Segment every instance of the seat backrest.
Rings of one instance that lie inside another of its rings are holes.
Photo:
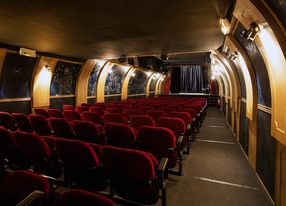
[[[114,108],[110,107],[112,108],[108,107],[105,111],[105,113],[119,113],[120,114],[121,113],[121,109],[119,108]]]
[[[142,126],[146,125],[147,126],[155,126],[156,124],[154,120],[150,117],[145,115],[131,115],[130,119],[131,123],[131,126],[136,129],[138,129]]]
[[[197,113],[196,109],[192,108],[185,107],[181,108],[177,111],[185,112],[187,112],[194,118],[196,118],[198,115],[198,111]]]
[[[134,108],[132,109],[124,109],[123,114],[128,120],[129,120],[132,115],[142,115],[143,113],[139,110]]]
[[[31,163],[39,161],[51,156],[51,152],[48,145],[45,140],[36,134],[23,132],[21,131],[17,131],[14,133],[16,141],[19,147],[26,159],[27,160]]]
[[[105,113],[104,116],[104,123],[110,122],[115,123],[120,123],[127,124],[127,120],[125,116],[121,114],[115,113]]]
[[[49,112],[50,117],[59,118],[64,118],[64,116],[62,112],[60,110],[56,109],[48,109],[48,114]]]
[[[104,119],[96,112],[83,112],[83,120],[90,121],[96,124],[98,124],[103,125],[104,123]]]
[[[47,136],[51,135],[51,130],[52,130],[48,120],[44,116],[40,115],[30,114],[29,117],[32,124],[32,126],[38,135]]]
[[[137,137],[137,135],[134,129],[128,125],[120,123],[106,123],[104,127],[105,129],[106,138],[107,144],[119,147],[123,147],[128,148],[134,147]]]
[[[99,143],[101,142],[101,132],[100,125],[96,125],[93,123],[89,121],[81,120],[74,120],[72,123],[73,128],[76,134],[77,138],[83,141],[85,141]]]
[[[192,122],[192,116],[187,112],[171,112],[169,115],[169,117],[175,117],[181,119],[185,122],[185,125],[191,124]]]
[[[76,106],[75,111],[81,114],[82,113],[89,110],[89,107],[81,106]]]
[[[0,199],[1,205],[12,206],[12,205],[16,205],[23,199],[35,190],[38,190],[44,192],[42,199],[37,202],[39,204],[32,204],[37,206],[42,205],[42,201],[43,201],[47,200],[50,192],[50,188],[49,183],[47,179],[39,175],[30,172],[18,170],[5,176],[3,180],[0,183]]]
[[[88,107],[88,108],[92,106],[92,104],[86,103],[82,103],[81,106]]]
[[[17,129],[16,124],[14,120],[12,115],[10,113],[6,112],[0,112],[0,126],[2,126],[9,130],[14,131]]]
[[[49,121],[52,128],[54,132],[55,136],[65,138],[71,139],[75,138],[75,133],[69,122],[65,119],[59,118],[50,118]]]
[[[167,115],[174,111],[176,111],[176,109],[172,107],[160,107],[159,109],[160,111],[164,111]]]
[[[95,112],[99,114],[99,115],[103,115],[104,113],[104,108],[96,106],[93,106],[89,108],[89,112]]]
[[[104,196],[79,189],[72,189],[68,191],[59,196],[53,204],[53,206],[71,206],[76,205],[89,206],[116,206],[116,204],[110,199]]]
[[[153,110],[149,110],[147,113],[148,116],[152,117],[155,122],[157,122],[160,117],[165,117],[168,115],[163,111]]]
[[[73,110],[64,110],[64,116],[67,121],[72,122],[74,120],[80,120],[81,118],[80,119],[80,114],[77,112]]]
[[[72,105],[65,105],[64,103],[63,107],[63,111],[68,110],[75,110],[74,106]]]
[[[161,127],[143,126],[139,129],[139,133],[140,147],[144,150],[151,153],[152,154],[159,160],[163,157],[168,157],[173,154],[167,150],[168,148],[172,149],[176,148],[176,138],[174,134],[170,129]]]
[[[177,138],[180,134],[182,134],[186,133],[186,129],[185,122],[181,119],[174,117],[160,117],[158,121],[158,125],[161,127],[165,127],[170,129],[170,131],[171,129]]]
[[[36,108],[34,109],[35,113],[35,114],[45,116],[43,117],[49,118],[49,115],[46,109],[40,108]]]
[[[17,143],[15,139],[14,135],[5,128],[2,126],[0,126],[0,157],[3,161],[3,159],[7,159],[11,162],[14,162],[18,160],[21,156],[21,154]]]
[[[59,157],[63,163],[64,167],[65,167],[76,170],[89,169],[93,167],[98,167],[100,163],[98,158],[95,152],[91,146],[87,143],[79,140],[70,140],[61,138],[57,138],[55,141],[56,149],[58,153]]]
[[[19,113],[12,113],[13,118],[17,125],[18,129],[22,130],[20,131],[29,132],[33,132],[33,130],[31,122],[29,118],[25,114]]]
[[[112,183],[116,187],[123,187],[128,188],[129,185],[137,185],[143,184],[155,179],[156,177],[155,166],[152,157],[148,153],[141,151],[137,150],[120,148],[106,145],[101,148],[100,155],[103,162],[103,167]]]

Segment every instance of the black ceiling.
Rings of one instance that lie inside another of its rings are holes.
[[[128,0],[87,0],[83,1],[53,0],[24,0],[20,1],[12,0],[0,2],[0,42],[7,44],[23,47],[31,48],[38,51],[85,59],[96,58],[116,58],[124,54],[128,56],[140,56],[164,53],[191,52],[203,52],[216,49],[223,43],[223,36],[220,31],[219,19],[226,16],[228,11],[233,5],[233,0]]]

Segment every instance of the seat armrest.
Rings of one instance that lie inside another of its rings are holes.
[[[27,196],[20,202],[15,206],[27,206],[32,205],[44,195],[44,192],[36,190],[35,190]]]
[[[178,138],[177,139],[177,149],[179,149],[180,151],[181,148],[184,136],[180,134]]]
[[[168,158],[163,157],[160,161],[160,162],[157,168],[157,172],[160,176],[164,175],[164,174],[167,169],[168,162]]]

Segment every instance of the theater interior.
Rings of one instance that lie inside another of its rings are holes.
[[[286,206],[286,6],[286,2],[281,0],[224,0],[134,1],[128,0],[90,1],[45,1],[10,0],[0,2],[0,206],[55,206],[64,205],[137,206],[141,205],[184,206]]]

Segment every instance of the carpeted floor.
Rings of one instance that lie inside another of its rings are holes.
[[[217,109],[213,108],[209,108],[204,122],[199,134],[196,135],[196,139],[192,145],[190,154],[185,156],[183,169],[184,175],[180,176],[169,175],[167,197],[167,205],[170,206],[270,206],[272,203],[267,195],[264,191],[253,169],[252,169],[225,120],[222,113]],[[158,201],[156,206],[161,205],[161,201]]]

